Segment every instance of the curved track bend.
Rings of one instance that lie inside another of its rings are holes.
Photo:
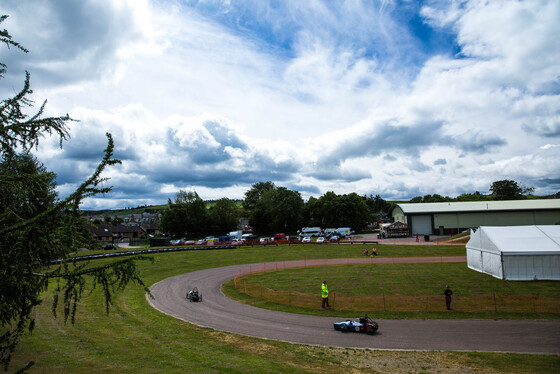
[[[220,290],[220,286],[241,271],[250,267],[282,265],[284,267],[301,266],[301,261],[229,266],[192,272],[164,279],[150,287],[154,299],[147,296],[148,302],[159,311],[179,319],[201,326],[234,333],[263,338],[303,344],[395,350],[430,350],[475,351],[560,354],[560,321],[515,320],[376,320],[380,326],[379,331],[373,336],[351,333],[341,333],[333,329],[333,323],[345,318],[303,315],[267,310],[237,302],[225,296]],[[313,265],[333,265],[341,261],[362,262],[426,262],[426,257],[419,259],[335,259],[313,260]],[[195,285],[203,296],[203,302],[189,302],[185,297],[186,291]],[[450,261],[465,261],[463,256]],[[436,263],[445,258],[436,257]]]

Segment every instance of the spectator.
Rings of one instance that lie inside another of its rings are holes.
[[[448,284],[444,292],[446,305],[447,310],[451,310],[451,296],[453,293]]]

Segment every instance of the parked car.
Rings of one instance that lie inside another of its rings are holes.
[[[115,244],[107,244],[102,247],[103,250],[114,250],[118,249],[118,246]]]
[[[247,245],[258,244],[259,242],[259,238],[255,235],[249,234],[245,235],[245,233],[242,237],[241,241],[242,243],[240,244],[249,244]]]
[[[196,240],[195,245],[205,245],[207,244],[207,240],[205,239],[201,239],[197,241]]]
[[[331,243],[332,242],[338,242],[340,238],[339,237],[338,235],[331,235],[329,239]]]
[[[316,243],[323,243],[325,242],[325,238],[323,237],[318,237],[316,241]]]
[[[260,238],[259,241],[262,244],[267,244],[273,241],[272,240],[271,238],[262,237],[264,238]]]
[[[306,236],[302,238],[301,242],[304,243],[311,243],[312,241],[310,236]]]
[[[276,233],[274,236],[274,242],[280,243],[287,242],[289,238],[283,233]]]

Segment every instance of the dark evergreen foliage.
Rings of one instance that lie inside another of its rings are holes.
[[[67,123],[72,120],[68,115],[57,117],[43,117],[46,100],[34,115],[25,112],[34,106],[29,97],[32,93],[30,86],[30,74],[26,72],[23,88],[13,97],[0,101],[0,317],[2,325],[2,333],[0,337],[0,361],[4,370],[8,369],[12,354],[25,331],[34,329],[33,309],[42,302],[42,292],[46,290],[51,280],[55,280],[58,292],[54,299],[52,308],[55,316],[61,294],[65,320],[74,322],[77,305],[86,288],[86,276],[93,278],[93,288],[101,286],[105,295],[106,308],[108,312],[113,293],[134,280],[148,290],[138,276],[135,263],[138,258],[131,258],[101,266],[82,265],[78,266],[70,260],[52,269],[45,266],[51,259],[63,259],[80,248],[96,246],[78,209],[83,198],[110,191],[111,187],[99,187],[106,179],[100,176],[106,167],[121,162],[113,158],[114,145],[111,135],[107,134],[108,144],[103,158],[92,175],[64,200],[58,200],[55,191],[55,174],[51,173],[28,152],[39,145],[39,139],[46,134],[57,135],[60,139],[60,146],[69,136]],[[28,52],[12,39],[7,31],[0,32],[0,41],[23,52]],[[7,68],[5,64],[0,63],[0,79]],[[34,363],[30,362],[21,371],[29,369]],[[0,16],[0,23],[8,17]]]

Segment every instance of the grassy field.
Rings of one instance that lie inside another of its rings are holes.
[[[96,290],[80,304],[76,325],[64,324],[62,319],[53,319],[50,306],[51,290],[45,296],[45,301],[35,312],[37,325],[32,335],[25,336],[13,357],[12,371],[32,360],[36,363],[29,373],[186,373],[376,373],[484,372],[489,373],[555,373],[560,367],[559,356],[488,353],[445,352],[407,352],[363,350],[305,346],[258,339],[201,328],[159,313],[147,304],[143,290],[139,287],[131,286],[114,298],[109,317],[105,314],[101,294]],[[154,255],[155,263],[139,262],[144,281],[150,285],[167,277],[191,271],[235,264],[317,258],[360,257],[364,246],[334,245],[330,246],[272,246],[225,250],[205,250]],[[464,254],[464,247],[425,246],[405,247],[376,246],[384,256],[435,256]]]
[[[320,308],[319,287],[323,279],[328,279],[331,304],[338,314],[343,315],[348,311],[358,311],[381,318],[537,318],[560,319],[560,282],[550,281],[524,282],[503,281],[469,269],[463,263],[347,265],[320,267],[297,268],[249,275],[237,280],[237,287],[240,292],[254,296],[254,300],[241,297],[232,288],[230,283],[225,285],[224,291],[232,297],[255,304],[261,304],[263,300],[274,301],[269,307],[280,309],[272,304],[282,304],[285,311],[301,312],[301,308],[315,310]],[[442,294],[446,284],[451,284],[454,292],[453,303],[453,312],[446,312]]]

